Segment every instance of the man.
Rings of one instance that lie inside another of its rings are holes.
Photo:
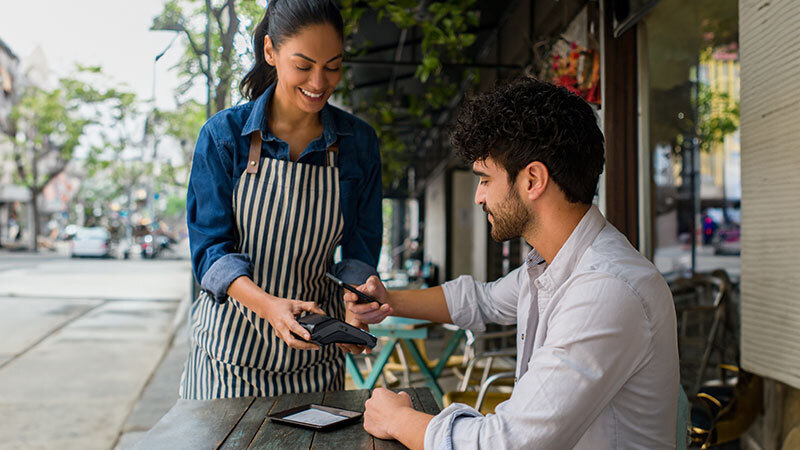
[[[564,89],[525,78],[468,101],[460,115],[450,142],[471,164],[480,180],[474,201],[487,213],[493,239],[502,241],[522,236],[533,248],[522,266],[495,282],[483,283],[464,275],[439,287],[414,291],[387,291],[375,276],[359,288],[387,303],[356,304],[354,294],[344,296],[349,308],[362,322],[377,323],[389,314],[454,324],[467,329],[483,330],[486,323],[517,324],[517,380],[510,399],[496,407],[496,413],[484,416],[466,405],[453,404],[434,417],[414,410],[408,396],[377,388],[366,404],[364,428],[376,437],[397,439],[410,448],[498,448],[587,449],[628,448],[675,448],[678,389],[678,360],[675,312],[669,288],[655,267],[640,255],[592,204],[604,162],[603,138],[590,105]]]

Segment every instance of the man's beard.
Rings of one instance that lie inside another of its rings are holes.
[[[491,228],[491,237],[498,242],[503,242],[515,238],[521,237],[525,231],[531,224],[534,218],[531,212],[527,209],[522,201],[519,197],[519,193],[512,188],[508,192],[506,198],[498,205],[490,210],[485,203],[482,208],[485,212],[491,214],[493,218],[493,222]]]

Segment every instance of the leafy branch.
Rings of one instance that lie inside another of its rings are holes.
[[[387,90],[376,90],[371,97],[354,105],[352,70],[346,70],[344,86],[339,95],[344,103],[348,104],[376,129],[381,146],[384,186],[390,187],[404,177],[410,163],[406,140],[401,138],[396,126],[399,120],[408,121],[411,127],[432,128],[432,113],[447,106],[459,92],[458,78],[470,77],[477,83],[476,72],[465,68],[457,78],[444,71],[444,61],[457,64],[468,62],[467,51],[474,43],[477,36],[469,30],[479,25],[479,17],[475,7],[476,0],[439,1],[398,0],[342,0],[341,10],[345,23],[345,35],[349,37],[345,48],[351,58],[363,55],[363,51],[353,51],[356,47],[352,40],[366,11],[376,10],[378,21],[387,20],[401,30],[401,42],[411,30],[421,34],[420,44],[422,55],[413,77],[423,85],[422,95],[405,92],[392,82]]]

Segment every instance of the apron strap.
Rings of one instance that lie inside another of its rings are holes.
[[[262,139],[259,130],[251,134],[251,140],[247,167],[245,171],[247,173],[254,174],[258,172],[261,156]],[[325,166],[334,165],[336,164],[328,158],[335,158],[334,155],[338,155],[338,138],[332,145],[328,147],[325,157]]]
[[[252,133],[247,167],[246,169],[246,173],[254,174],[258,172],[261,154],[262,140],[260,131],[255,131],[257,132]]]
[[[338,145],[338,137],[337,140],[332,144],[327,149],[325,157],[325,166],[335,166],[335,159],[338,155],[339,148]]]

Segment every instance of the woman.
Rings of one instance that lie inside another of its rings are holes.
[[[255,64],[240,85],[241,94],[251,102],[224,110],[210,119],[199,132],[187,197],[188,223],[194,273],[204,289],[192,305],[192,347],[181,382],[180,397],[194,400],[344,389],[344,355],[335,345],[319,348],[292,335],[308,338],[310,334],[297,323],[295,316],[302,313],[321,313],[344,320],[346,312],[336,286],[325,279],[324,273],[331,268],[335,249],[340,245],[346,265],[360,274],[338,272],[356,282],[362,281],[377,263],[381,237],[381,169],[376,134],[368,124],[326,103],[342,76],[343,30],[342,17],[333,2],[325,0],[272,0],[254,34]]]

